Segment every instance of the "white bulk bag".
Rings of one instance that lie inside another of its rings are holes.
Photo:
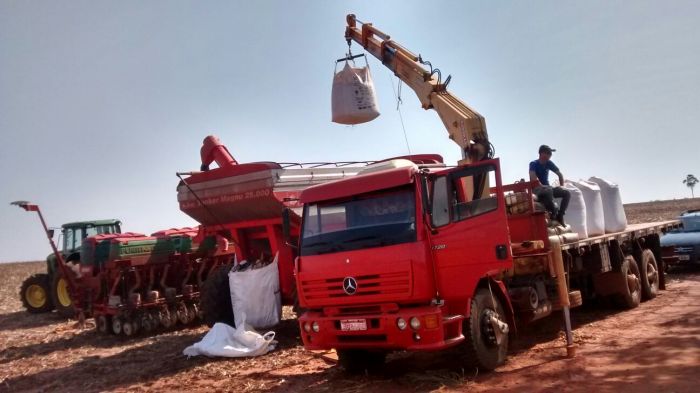
[[[585,201],[581,190],[572,183],[568,181],[561,187],[569,192],[571,196],[565,217],[565,222],[571,226],[572,231],[578,234],[579,239],[584,239],[588,237],[587,221],[587,217]]]
[[[256,328],[266,328],[278,324],[281,318],[282,312],[278,265],[278,253],[272,263],[261,268],[242,271],[231,271],[228,275],[235,325],[242,326],[246,323]]]
[[[590,177],[588,181],[596,183],[600,187],[605,221],[605,231],[609,233],[624,231],[627,225],[627,221],[618,185],[604,179],[596,177]]]
[[[605,232],[605,224],[602,199],[601,197],[600,188],[597,184],[583,180],[577,182],[573,181],[572,183],[581,191],[586,207],[586,220],[588,236],[592,237],[593,236],[603,235]]]
[[[334,74],[332,89],[332,121],[336,123],[351,125],[368,122],[379,116],[379,110],[373,83],[368,65],[364,67],[352,68],[347,60],[342,70]]]
[[[201,355],[213,357],[249,357],[263,355],[273,350],[277,344],[274,340],[275,333],[271,331],[261,335],[243,324],[236,328],[223,323],[216,323],[204,337],[201,341],[186,348],[182,353],[187,356],[196,356]]]

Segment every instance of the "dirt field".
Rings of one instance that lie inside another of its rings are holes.
[[[171,391],[194,390],[247,392],[259,391],[274,392],[302,391],[317,392],[471,391],[530,392],[592,391],[598,392],[695,392],[700,381],[700,271],[684,271],[668,276],[667,287],[657,298],[632,311],[620,312],[610,309],[576,309],[572,311],[578,355],[575,359],[566,359],[559,314],[523,329],[513,344],[508,362],[494,373],[480,374],[460,368],[449,355],[430,353],[400,353],[390,356],[385,372],[379,376],[348,376],[316,355],[308,353],[300,345],[292,311],[285,310],[285,319],[276,330],[280,345],[274,352],[258,358],[230,360],[226,359],[186,358],[181,353],[185,347],[199,340],[207,330],[204,326],[127,340],[111,336],[99,335],[89,328],[80,330],[73,321],[61,320],[56,314],[30,315],[22,310],[17,294],[21,281],[32,273],[43,270],[43,263],[0,264],[0,391],[139,391],[152,390]],[[627,209],[630,222],[640,222],[651,216],[655,220],[674,218],[682,210],[700,207],[700,199],[629,205]]]

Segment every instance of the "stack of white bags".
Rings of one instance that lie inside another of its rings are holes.
[[[627,221],[618,185],[598,177],[591,177],[588,181],[584,180],[577,181],[568,181],[564,184],[563,188],[569,191],[571,195],[570,203],[565,216],[566,223],[571,226],[573,232],[577,233],[580,239],[626,230]]]

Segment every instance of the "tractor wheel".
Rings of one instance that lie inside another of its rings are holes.
[[[657,263],[653,253],[650,249],[645,249],[642,254],[640,266],[640,273],[642,292],[642,298],[646,300],[654,299],[657,295],[659,290],[659,272]]]
[[[356,374],[364,372],[365,370],[370,373],[374,373],[381,370],[385,362],[386,356],[386,352],[380,351],[371,351],[355,349],[348,349],[344,350],[337,350],[338,360],[339,365],[344,368],[347,373]]]
[[[111,317],[108,315],[103,314],[96,317],[96,327],[98,332],[104,334],[108,333],[110,331],[111,327]]]
[[[492,297],[488,289],[480,288],[472,299],[470,313],[467,319],[463,320],[463,332],[465,339],[463,346],[464,363],[466,367],[488,370],[492,370],[505,363],[508,347],[508,332],[503,330],[501,324],[505,324],[506,318],[503,306],[497,297]]]
[[[59,315],[65,318],[71,318],[75,317],[75,312],[73,306],[73,302],[70,295],[68,279],[64,277],[61,271],[58,270],[54,273],[51,288],[51,295],[53,303]]]
[[[627,256],[621,265],[621,270],[619,274],[618,285],[618,293],[612,298],[618,307],[626,309],[631,309],[639,306],[641,299],[641,291],[640,274],[638,266],[633,256]]]
[[[210,273],[204,282],[201,289],[200,306],[203,313],[205,323],[210,327],[219,322],[225,323],[231,326],[235,326],[229,284],[228,274],[232,266],[230,265],[224,265],[219,267],[214,271]]]
[[[50,291],[49,275],[41,273],[32,275],[22,283],[20,291],[20,298],[24,307],[31,313],[41,313],[50,312],[53,308],[53,303],[49,295]]]

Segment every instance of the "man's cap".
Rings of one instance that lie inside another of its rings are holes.
[[[551,154],[551,153],[556,151],[556,149],[554,149],[547,145],[541,145],[539,148],[539,153],[547,153]]]

